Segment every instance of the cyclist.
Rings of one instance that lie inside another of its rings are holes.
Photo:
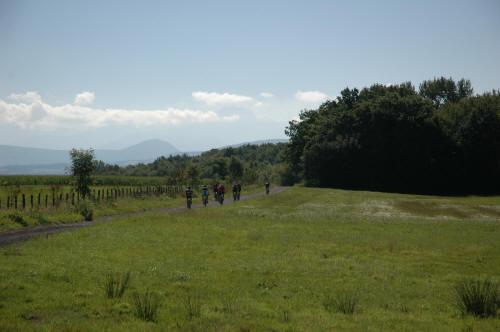
[[[270,184],[267,180],[265,184],[266,194],[269,194],[270,186]]]
[[[238,198],[238,186],[235,182],[232,187],[233,199],[233,201],[236,201]]]
[[[207,185],[204,185],[202,188],[202,200],[205,207],[207,206],[208,202],[209,191]]]
[[[219,184],[218,189],[219,204],[220,203],[222,205],[224,200],[225,188],[223,184]]]
[[[192,204],[193,192],[191,188],[191,186],[188,186],[185,192],[186,197],[187,201],[187,208],[190,209]]]
[[[218,199],[218,191],[219,183],[215,183],[213,186],[214,200],[217,201]]]
[[[241,188],[241,184],[239,183],[237,183],[237,199],[239,202],[240,198]]]

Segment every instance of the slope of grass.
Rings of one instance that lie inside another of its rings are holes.
[[[284,192],[220,208],[194,210],[174,215],[148,214],[139,218],[131,218],[0,248],[0,330],[27,331],[31,330],[66,331],[123,330],[246,331],[378,331],[383,330],[406,331],[499,331],[499,318],[479,319],[462,315],[455,301],[454,285],[464,278],[479,276],[498,281],[500,277],[500,221],[496,213],[500,207],[498,197],[445,198],[319,189],[292,188]],[[129,286],[120,299],[106,298],[105,286],[108,274],[121,274],[131,271]],[[153,322],[142,321],[137,313],[135,298],[152,293],[158,311]],[[345,299],[356,302],[351,314],[345,314],[338,308]],[[429,203],[439,212],[429,213]]]

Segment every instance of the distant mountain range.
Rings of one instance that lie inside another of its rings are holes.
[[[68,150],[60,150],[0,145],[0,175],[6,175],[23,174],[27,175],[46,174],[66,174],[70,162]],[[165,141],[155,139],[142,142],[120,150],[104,149],[95,149],[95,158],[110,164],[126,165],[151,162],[161,156],[167,156],[185,153],[189,155],[197,155],[202,152],[182,152],[171,144]],[[268,143],[282,143],[288,141],[281,139],[269,139],[232,145],[232,147],[238,147],[247,144],[258,145]]]

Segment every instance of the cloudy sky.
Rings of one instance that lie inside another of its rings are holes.
[[[500,88],[500,2],[496,0],[460,1],[233,1],[44,1],[0,0],[0,144],[56,148],[86,147],[103,148],[120,148],[151,138],[165,139],[183,150],[198,150],[240,142],[270,138],[285,138],[284,129],[288,121],[296,117],[301,109],[316,107],[328,98],[335,98],[344,87],[362,87],[375,83],[390,84],[410,80],[417,85],[423,80],[437,76],[471,79],[477,92]]]

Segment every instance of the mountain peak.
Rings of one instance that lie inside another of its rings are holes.
[[[131,151],[135,150],[150,149],[157,151],[157,152],[162,151],[166,151],[169,153],[167,154],[175,153],[179,153],[180,151],[174,146],[170,143],[169,142],[158,139],[150,139],[138,143],[121,150],[122,151]]]

